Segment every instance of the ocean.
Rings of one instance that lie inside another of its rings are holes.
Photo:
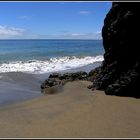
[[[103,55],[104,51],[102,45],[102,41],[100,40],[0,40],[0,73],[9,72],[18,72],[33,73],[37,74],[40,73],[44,73],[58,71],[69,69],[76,68],[90,64],[93,64],[97,62],[101,62],[103,59]]]
[[[88,72],[96,67],[102,63],[103,59],[104,50],[102,44],[102,40],[65,40],[49,39],[47,40],[0,40],[0,97],[0,106],[9,104],[17,102],[24,100],[31,99],[35,97],[42,96],[40,90],[40,86],[43,81],[47,78],[50,73],[55,72],[75,72],[81,70],[87,71]]]

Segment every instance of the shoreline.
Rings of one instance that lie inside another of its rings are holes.
[[[73,82],[68,82],[64,87],[63,91],[59,93],[52,95],[48,95],[8,106],[0,108],[0,137],[4,138],[5,137],[10,138],[14,137],[23,138],[69,138],[102,138],[106,137],[111,138],[119,137],[126,138],[136,138],[140,137],[140,125],[139,120],[140,112],[139,108],[140,106],[139,99],[132,98],[128,97],[123,97],[109,96],[105,95],[103,91],[91,91],[86,87],[92,82],[84,81],[75,81]]]
[[[39,97],[44,95],[41,92],[41,91],[40,87],[43,82],[44,81],[48,78],[51,73],[37,74],[33,74],[18,72],[11,72],[7,73],[0,73],[0,89],[1,87],[0,96],[0,106],[5,106],[17,103],[26,101],[27,100],[31,100]],[[82,67],[71,69],[66,70],[62,71],[57,71],[62,74],[63,74],[67,72],[73,72],[84,71],[88,72],[93,69],[94,69],[102,63],[96,63],[96,65],[90,64]]]
[[[67,81],[63,86],[62,90],[51,95],[47,94],[43,95],[40,90],[40,86],[43,81],[47,79],[50,73],[40,75],[32,74],[28,74],[18,72],[14,73],[5,73],[5,79],[0,81],[0,85],[5,91],[4,95],[6,100],[8,94],[11,95],[9,99],[13,98],[14,100],[8,104],[0,105],[0,137],[3,138],[118,138],[140,138],[140,119],[139,121],[140,113],[140,102],[139,104],[140,99],[129,97],[123,97],[111,96],[105,95],[104,91],[101,91],[88,89],[88,86],[92,84],[92,82],[82,79],[84,80]],[[93,69],[93,65],[89,65],[89,67],[85,67],[58,72],[62,74],[69,72],[78,72],[86,69],[87,73]],[[3,88],[7,86],[7,91]]]

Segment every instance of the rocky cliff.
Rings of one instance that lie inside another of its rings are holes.
[[[100,71],[93,84],[96,88],[97,89],[105,90],[105,94],[124,96],[129,96],[140,97],[140,50],[139,52],[140,46],[140,3],[124,2],[113,2],[112,7],[106,16],[102,30],[103,44],[105,51],[104,57],[104,61],[100,69]]]

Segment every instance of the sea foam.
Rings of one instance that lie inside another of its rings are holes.
[[[42,60],[44,61],[39,60],[21,61],[17,61],[13,62],[5,63],[0,64],[0,73],[11,72],[23,72],[28,73],[39,74],[53,72],[65,70],[70,69],[76,68],[88,65],[89,64],[96,63],[94,62],[99,62],[103,61],[103,56],[99,55],[97,56],[91,56],[81,57],[69,56],[63,57],[51,58],[47,60]]]

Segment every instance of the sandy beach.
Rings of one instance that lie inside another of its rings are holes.
[[[140,14],[140,3],[118,2],[120,1],[90,2],[69,2],[55,2],[19,2],[2,2],[0,4],[0,11],[1,15],[0,22],[0,138],[59,138],[140,138],[140,54],[138,46],[140,46],[140,37],[136,34],[140,34],[140,24],[139,20]]]
[[[62,92],[51,95],[46,95],[27,101],[6,106],[0,108],[0,137],[13,138],[87,138],[107,138],[105,137],[112,138],[131,138],[140,137],[140,99],[138,99],[127,97],[123,97],[109,96],[105,95],[103,91],[91,91],[86,87],[92,83],[86,81],[77,81],[73,82],[70,82],[65,85]]]

